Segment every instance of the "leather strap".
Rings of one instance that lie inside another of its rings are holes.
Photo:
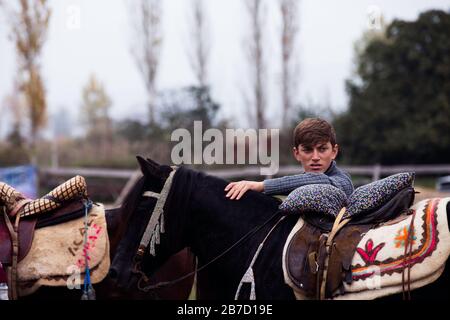
[[[18,229],[19,225],[20,215],[16,215],[15,225],[13,226],[5,210],[4,211],[4,216],[7,227],[11,237],[12,245],[12,262],[11,266],[7,268],[8,280],[8,295],[11,300],[17,300],[18,296],[17,289],[17,270],[19,247],[19,242]]]
[[[13,209],[9,214],[9,216],[13,217],[16,216],[19,211],[27,204],[33,201],[34,200],[28,199],[23,199],[19,201],[18,201],[16,205],[15,205]]]
[[[414,229],[414,221],[416,212],[414,209],[411,219],[410,225],[407,236],[405,240],[405,247],[403,267],[402,274],[402,286],[403,300],[411,300],[411,290],[410,286],[411,282],[410,276],[411,270],[411,263],[410,263],[412,255],[412,249]],[[407,269],[407,279],[405,285],[405,269]],[[405,289],[406,283],[407,285],[407,289]]]
[[[323,273],[320,289],[318,293],[319,300],[325,299],[328,270],[329,258],[331,254],[333,242],[336,235],[350,220],[349,218],[343,218],[347,209],[344,207],[340,211],[335,220],[332,228],[330,233],[327,238],[325,245],[326,251],[326,255],[324,264]]]

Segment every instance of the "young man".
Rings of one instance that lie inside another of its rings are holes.
[[[229,183],[225,188],[226,196],[233,200],[238,200],[244,195],[247,190],[253,190],[270,195],[286,195],[298,187],[310,184],[330,184],[341,189],[349,196],[354,190],[352,182],[348,173],[344,172],[337,167],[335,160],[338,153],[338,146],[334,129],[329,123],[324,120],[316,118],[307,118],[298,124],[294,130],[293,138],[294,142],[293,153],[296,160],[302,165],[305,172],[301,174],[272,179],[268,179],[261,182],[257,181],[242,181]]]

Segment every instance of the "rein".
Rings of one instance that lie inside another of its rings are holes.
[[[402,288],[403,300],[411,300],[411,290],[410,286],[411,282],[411,275],[410,277],[411,269],[411,262],[412,249],[414,233],[414,221],[416,213],[416,210],[414,210],[412,215],[407,237],[405,240],[405,247],[403,264],[402,277]],[[405,276],[408,278],[405,281]]]
[[[173,176],[178,167],[173,167],[174,169],[170,174],[159,194],[154,192],[148,191],[144,192],[142,196],[152,197],[156,198],[157,202],[154,209],[153,209],[151,217],[137,252],[134,258],[134,263],[133,273],[139,274],[141,277],[138,282],[138,289],[145,292],[173,285],[190,277],[201,271],[225,255],[234,248],[252,236],[276,217],[279,213],[278,211],[262,224],[253,228],[233,244],[221,253],[199,268],[180,277],[174,280],[160,282],[154,285],[143,286],[140,282],[149,282],[149,277],[142,271],[141,262],[146,248],[147,248],[151,237],[152,241],[153,247],[150,247],[150,253],[155,256],[155,251],[154,244],[160,242],[159,231],[164,234],[163,221],[163,208],[172,183]],[[161,222],[161,230],[158,230],[157,226],[158,226],[157,222],[160,218]],[[155,232],[159,234],[155,236]]]

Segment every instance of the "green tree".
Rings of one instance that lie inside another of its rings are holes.
[[[386,29],[383,36],[368,37],[365,46],[360,46],[357,58],[357,76],[347,81],[346,88],[349,95],[349,109],[344,113],[336,117],[334,122],[340,142],[345,152],[344,156],[348,163],[380,163],[384,164],[405,163],[445,163],[450,162],[450,14],[442,11],[432,10],[421,14],[417,20],[410,22],[395,19]]]

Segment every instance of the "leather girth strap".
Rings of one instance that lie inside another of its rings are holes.
[[[337,234],[351,219],[343,219],[346,209],[347,208],[343,207],[337,216],[332,228],[331,232],[326,236],[325,249],[325,259],[324,266],[321,272],[318,273],[318,279],[317,284],[321,286],[317,289],[318,298],[322,301],[325,297],[326,287],[328,272],[329,258],[331,254],[332,247],[334,239]],[[323,279],[320,281],[320,277]],[[320,252],[319,255],[320,257]]]
[[[5,210],[3,210],[5,222],[11,237],[12,247],[12,257],[11,266],[8,266],[7,269],[8,291],[9,299],[14,300],[18,300],[17,285],[17,269],[19,249],[19,237],[18,233],[19,225],[20,215],[16,215],[14,226],[12,223]]]
[[[4,216],[5,222],[11,236],[12,252],[11,266],[7,267],[8,289],[8,295],[11,300],[17,300],[18,298],[17,286],[18,278],[17,269],[19,254],[19,250],[20,246],[19,241],[19,224],[21,215],[17,213],[27,204],[33,200],[30,199],[22,199],[16,204],[10,214],[11,218],[7,215],[6,209],[4,209]],[[13,226],[10,219],[15,219],[15,222]]]

